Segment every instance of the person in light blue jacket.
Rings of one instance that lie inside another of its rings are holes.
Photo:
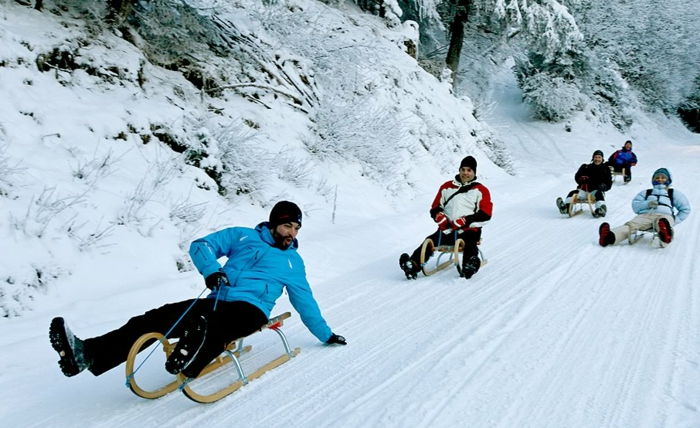
[[[652,188],[641,191],[632,199],[632,209],[637,215],[632,219],[621,226],[611,229],[609,223],[602,223],[599,228],[599,245],[606,246],[623,241],[636,231],[655,230],[658,234],[659,238],[665,245],[672,241],[674,233],[673,227],[687,218],[691,211],[691,207],[688,199],[683,193],[671,187],[672,179],[670,172],[665,168],[658,168],[652,176]]]
[[[211,292],[206,299],[194,299],[168,304],[132,318],[123,326],[103,335],[84,340],[77,338],[60,317],[52,319],[50,330],[51,344],[60,356],[59,365],[65,376],[73,376],[86,369],[98,376],[124,362],[133,343],[142,335],[149,332],[170,333],[168,338],[180,338],[165,365],[167,371],[174,374],[181,373],[188,377],[196,377],[206,365],[220,354],[229,342],[254,333],[266,324],[276,301],[286,288],[291,303],[299,313],[304,324],[319,340],[328,344],[346,345],[345,338],[333,333],[322,316],[306,278],[304,263],[297,251],[298,243],[296,237],[301,227],[303,213],[295,203],[281,200],[272,208],[268,222],[262,222],[254,228],[234,227],[221,230],[194,241],[190,248],[190,256]],[[223,257],[228,259],[222,267],[218,260]]]

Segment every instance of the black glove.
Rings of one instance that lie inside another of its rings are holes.
[[[212,290],[225,286],[229,286],[230,284],[228,279],[225,273],[220,271],[218,271],[211,274],[205,278],[206,287]]]
[[[330,338],[325,342],[328,344],[332,344],[345,345],[347,344],[346,339],[342,336],[333,333]]]

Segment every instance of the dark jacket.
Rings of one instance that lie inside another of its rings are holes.
[[[610,189],[612,185],[612,176],[609,168],[604,162],[596,166],[593,162],[588,164],[582,164],[575,175],[575,180],[578,185],[577,188],[587,191],[591,191],[598,190],[604,192]]]

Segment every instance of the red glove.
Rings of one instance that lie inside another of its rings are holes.
[[[444,230],[450,227],[450,220],[444,213],[440,212],[435,216],[435,221],[438,225],[439,230]]]
[[[468,225],[468,223],[465,217],[460,217],[456,219],[455,219],[452,224],[453,224],[453,229],[458,230]]]

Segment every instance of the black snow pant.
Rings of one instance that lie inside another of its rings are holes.
[[[477,244],[481,238],[481,227],[477,228],[470,228],[463,230],[456,234],[453,232],[445,234],[440,229],[425,238],[431,238],[435,246],[450,245],[454,245],[457,239],[462,239],[465,243],[462,256],[462,262],[472,256],[478,256],[478,251]],[[414,251],[411,256],[411,260],[413,261],[415,266],[420,266],[422,243]],[[425,259],[427,260],[431,257],[433,253],[430,249],[426,249]]]
[[[603,191],[597,190],[593,190],[589,192],[593,195],[596,202],[601,201],[605,201],[605,195]],[[575,194],[579,194],[580,191],[586,192],[586,190],[577,188],[569,192],[567,196],[567,204]],[[583,199],[585,200],[585,196]]]
[[[619,173],[622,172],[623,167],[625,169],[625,173],[623,177],[625,181],[630,181],[632,177],[631,172],[631,166],[626,164],[622,164],[624,165],[614,165],[613,168],[614,171]]]
[[[198,374],[204,367],[221,353],[227,344],[236,339],[250,335],[264,326],[268,321],[266,315],[257,307],[249,303],[241,301],[218,301],[214,311],[214,299],[197,299],[194,305],[172,331],[167,338],[179,338],[194,317],[203,316],[207,321],[205,340],[196,358],[187,368],[187,374]],[[97,376],[119,365],[127,359],[130,348],[137,339],[145,333],[158,332],[165,335],[193,302],[194,298],[189,300],[167,304],[132,318],[121,327],[106,334],[84,340],[85,355],[90,364],[88,369]]]

